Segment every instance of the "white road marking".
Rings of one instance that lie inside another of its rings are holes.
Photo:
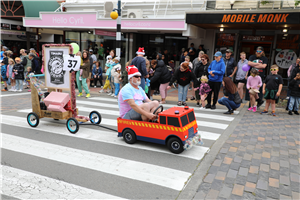
[[[1,187],[2,191],[1,193],[5,195],[20,199],[122,199],[122,198],[108,194],[89,189],[84,187],[79,186],[55,179],[33,173],[18,169],[6,166],[1,165],[1,180],[2,185]]]
[[[23,93],[11,93],[3,95],[2,96],[3,91],[0,96],[1,97],[9,97],[13,96],[26,95],[31,94],[31,92]]]
[[[201,136],[202,139],[216,140],[222,135],[220,134],[210,132],[202,131],[198,131],[198,132]]]
[[[0,118],[2,118],[1,123],[8,125],[36,130],[62,135],[70,137],[80,138],[89,140],[102,142],[117,145],[138,149],[147,150],[161,153],[168,154],[172,156],[176,156],[188,158],[196,160],[201,160],[209,148],[201,146],[195,146],[190,150],[185,151],[180,154],[174,154],[169,151],[166,146],[162,145],[157,145],[153,146],[153,144],[149,143],[145,143],[141,144],[137,143],[133,145],[128,145],[122,138],[118,138],[116,132],[107,131],[90,129],[86,126],[81,126],[79,130],[76,134],[70,134],[65,125],[60,123],[48,121],[43,121],[43,119],[40,119],[39,126],[34,128],[30,127],[27,122],[25,117],[21,117],[5,115],[0,115]],[[28,113],[32,110],[30,109]],[[202,138],[205,139],[205,137]]]
[[[3,133],[2,136],[2,148],[47,159],[69,164],[102,172],[118,176],[153,184],[179,191],[183,188],[191,173],[186,172],[169,168],[120,158],[71,148],[23,138]]]

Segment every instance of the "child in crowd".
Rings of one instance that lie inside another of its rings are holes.
[[[7,68],[7,73],[6,75],[8,79],[9,77],[11,84],[11,89],[8,90],[10,91],[16,92],[14,91],[16,91],[15,86],[15,74],[13,72],[13,70],[12,70],[15,63],[13,59],[9,58]]]
[[[288,113],[289,115],[293,115],[292,111],[294,107],[294,113],[297,115],[299,115],[298,108],[299,108],[300,100],[300,73],[299,71],[296,75],[296,77],[289,82],[289,87],[291,91],[290,96],[290,102],[288,108],[289,112]]]
[[[195,90],[195,91],[199,89],[199,93],[201,100],[202,107],[200,107],[200,110],[205,109],[205,100],[207,96],[207,95],[211,90],[209,85],[207,84],[208,80],[207,76],[206,75],[202,75],[204,76],[201,76],[201,83],[199,87],[193,89]]]
[[[260,75],[259,77],[259,72],[256,68],[252,68],[250,72],[250,75],[247,80],[247,89],[249,90],[250,98],[250,108],[247,110],[250,111],[256,112],[257,110],[256,101],[259,97],[258,95],[260,87],[262,86],[262,81]]]
[[[35,73],[33,72],[31,67],[27,67],[27,70],[25,79],[27,87],[24,89],[29,89],[28,92],[31,92],[30,85],[30,79],[29,75],[32,73]]]
[[[263,86],[263,90],[264,98],[267,100],[264,111],[260,113],[263,114],[267,114],[268,112],[269,105],[271,104],[272,111],[272,115],[275,116],[276,116],[275,109],[275,103],[276,99],[278,101],[283,85],[283,80],[281,76],[277,74],[279,69],[277,65],[272,65],[270,70],[271,72],[271,74],[267,76],[264,82]]]
[[[100,82],[100,86],[103,87],[102,78],[102,69],[100,65],[101,65],[99,61],[97,61],[93,68],[92,72],[92,76],[94,80],[94,88],[98,87],[97,86],[97,82],[99,81]]]
[[[110,74],[109,74],[111,90],[107,95],[112,96],[114,96],[115,87],[114,84],[114,78],[113,74],[116,70],[116,66],[119,65],[120,57],[115,57],[114,60],[113,58],[111,62],[110,60],[111,67]]]
[[[106,76],[106,80],[104,86],[99,92],[100,93],[106,92],[111,93],[110,78],[111,77],[109,77],[112,66],[111,65],[112,56],[108,55],[106,59],[107,59],[105,66]]]
[[[16,91],[21,92],[22,92],[23,87],[24,73],[24,68],[22,64],[21,63],[21,59],[18,57],[16,57],[15,60],[16,63],[13,68],[13,72],[15,73],[16,89]]]
[[[117,57],[113,60],[115,60],[116,66],[115,64],[112,70],[111,69],[111,74],[114,80],[113,81],[115,90],[114,93],[110,94],[112,95],[110,96],[117,97],[118,94],[120,89],[120,83],[119,79],[121,76],[121,65],[119,63],[120,59],[121,58]]]
[[[4,89],[0,90],[3,91],[8,91],[7,87],[7,83],[8,79],[6,75],[7,73],[7,65],[5,65],[4,60],[1,62],[1,79],[4,83]]]

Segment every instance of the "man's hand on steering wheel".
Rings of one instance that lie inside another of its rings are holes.
[[[156,115],[152,113],[148,113],[146,117],[150,120],[152,121],[156,119],[158,117]]]
[[[152,119],[152,122],[156,122],[158,119],[158,113],[159,113],[163,111],[163,107],[164,106],[160,105],[154,110],[153,114],[157,117],[154,119]],[[160,112],[156,112],[159,110],[160,108]]]

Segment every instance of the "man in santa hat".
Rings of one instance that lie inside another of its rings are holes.
[[[138,70],[134,65],[131,65],[126,67],[128,74],[128,78],[129,82],[122,88],[118,96],[118,102],[120,113],[120,118],[126,119],[144,121],[154,120],[157,116],[152,113],[159,105],[159,101],[151,101],[146,95],[144,90],[140,87],[141,81],[141,74]]]
[[[143,47],[139,47],[138,51],[136,52],[137,56],[132,60],[131,64],[137,67],[138,70],[141,74],[141,85],[140,85],[143,90],[145,90],[145,78],[147,78],[149,77],[148,73],[146,69],[146,62],[144,58],[143,57],[145,54],[144,49]]]

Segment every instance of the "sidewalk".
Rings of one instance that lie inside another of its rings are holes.
[[[197,192],[193,199],[300,199],[300,156],[300,117],[296,115],[290,116],[284,111],[279,110],[276,117],[246,111],[248,107],[244,107],[241,112],[241,118],[231,124],[233,128],[224,133],[213,146],[210,153],[203,160],[194,174],[194,178],[198,176]],[[179,199],[183,199],[191,194],[191,188],[187,188],[187,192],[179,196]],[[188,183],[195,185],[197,181]]]

